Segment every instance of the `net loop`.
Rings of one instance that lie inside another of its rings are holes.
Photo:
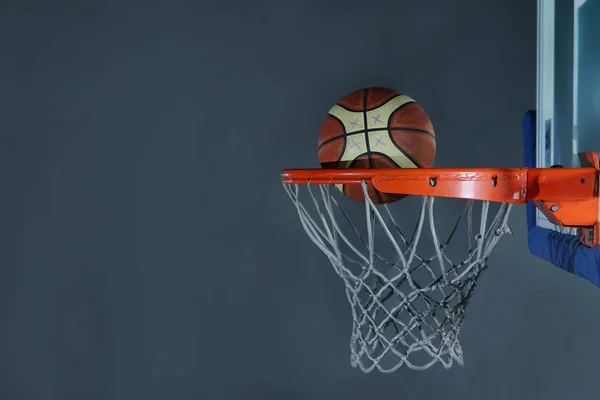
[[[435,197],[423,197],[418,212],[417,224],[409,238],[403,233],[389,204],[375,205],[368,195],[367,184],[363,181],[361,185],[365,198],[364,211],[365,221],[363,229],[359,229],[339,204],[330,185],[301,185],[284,183],[285,189],[296,208],[302,225],[309,238],[328,258],[337,274],[344,282],[346,296],[351,306],[353,326],[350,340],[351,364],[365,372],[373,371],[392,372],[403,366],[420,371],[438,363],[449,369],[455,362],[463,366],[463,352],[458,338],[467,304],[472,295],[481,272],[487,268],[487,259],[502,237],[511,233],[507,223],[512,204],[501,204],[492,218],[490,214],[490,202],[468,200],[446,240],[442,241],[435,224],[434,213]],[[448,253],[450,243],[462,225],[466,225],[468,250],[463,261],[454,263]],[[311,201],[310,207],[300,200],[300,187],[305,188]],[[475,204],[481,204],[479,218],[474,218]],[[427,257],[423,249],[428,246],[434,248]],[[390,254],[384,254],[379,248],[387,248]],[[424,234],[429,229],[430,237]]]

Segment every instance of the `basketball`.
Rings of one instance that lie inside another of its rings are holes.
[[[322,168],[431,168],[434,161],[436,146],[434,129],[430,120],[423,108],[410,97],[391,89],[375,87],[358,90],[347,95],[331,108],[321,127],[318,145],[318,158]],[[369,197],[375,204],[390,203],[406,196],[380,193],[370,184],[368,190]],[[355,200],[365,202],[363,190],[360,184],[335,185],[345,195]]]

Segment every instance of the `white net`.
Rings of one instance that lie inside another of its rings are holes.
[[[404,236],[388,205],[376,205],[366,196],[365,207],[366,222],[361,230],[352,222],[333,195],[330,185],[306,185],[284,184],[285,189],[297,209],[303,227],[310,238],[326,255],[345,285],[347,298],[351,305],[353,324],[350,345],[352,366],[367,372],[377,369],[383,372],[392,372],[404,365],[413,369],[425,369],[437,363],[449,369],[454,361],[463,366],[463,356],[458,337],[463,322],[465,309],[482,271],[486,268],[488,257],[502,236],[510,232],[506,222],[511,209],[511,204],[501,204],[493,218],[488,218],[491,203],[468,200],[446,240],[441,240],[434,222],[434,197],[423,197],[415,228],[411,237]],[[451,260],[446,249],[461,224],[466,225],[468,248],[465,259],[457,264]],[[417,253],[420,243],[431,244],[432,254],[428,256]],[[301,186],[307,189],[312,205],[304,204],[299,195]],[[474,218],[474,204],[481,204],[480,218]],[[431,238],[420,239],[428,224]],[[386,245],[391,250],[389,255],[381,254]],[[375,231],[382,234],[378,236],[376,252]],[[367,186],[362,182],[363,191],[366,195]]]

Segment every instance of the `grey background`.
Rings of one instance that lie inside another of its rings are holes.
[[[23,3],[0,13],[2,41],[2,145],[3,217],[0,289],[0,399],[362,399],[400,397],[406,399],[542,399],[595,398],[599,369],[600,289],[533,258],[527,252],[523,206],[511,218],[514,233],[498,247],[470,305],[462,335],[466,366],[417,372],[403,369],[392,375],[363,374],[349,366],[350,315],[342,285],[325,258],[305,236],[278,179],[281,167],[316,167],[316,138],[324,113],[342,95],[357,88],[376,85],[394,87],[415,97],[431,115],[438,137],[437,166],[518,166],[521,162],[521,120],[523,112],[535,106],[535,1],[301,1],[127,3]]]

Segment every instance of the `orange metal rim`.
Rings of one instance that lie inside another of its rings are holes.
[[[363,181],[372,185],[382,193],[450,197],[520,203],[530,200],[588,200],[596,197],[596,170],[592,168],[475,168],[469,169],[447,168],[420,168],[415,169],[290,169],[282,171],[282,182],[290,184],[357,184]]]
[[[594,226],[598,219],[598,186],[597,170],[593,168],[474,168],[470,169],[448,168],[421,168],[417,169],[289,169],[282,172],[282,182],[288,184],[358,184],[364,181],[383,193],[458,198],[490,201],[519,204],[532,201],[556,224],[566,226]]]
[[[359,184],[364,181],[382,193],[456,198],[519,204],[531,201],[546,217],[549,221],[557,225],[577,228],[581,243],[590,246],[598,245],[600,241],[600,219],[599,186],[600,162],[598,153],[592,152],[579,153],[581,168],[440,168],[354,169],[290,169],[282,171],[281,177],[284,184]]]

